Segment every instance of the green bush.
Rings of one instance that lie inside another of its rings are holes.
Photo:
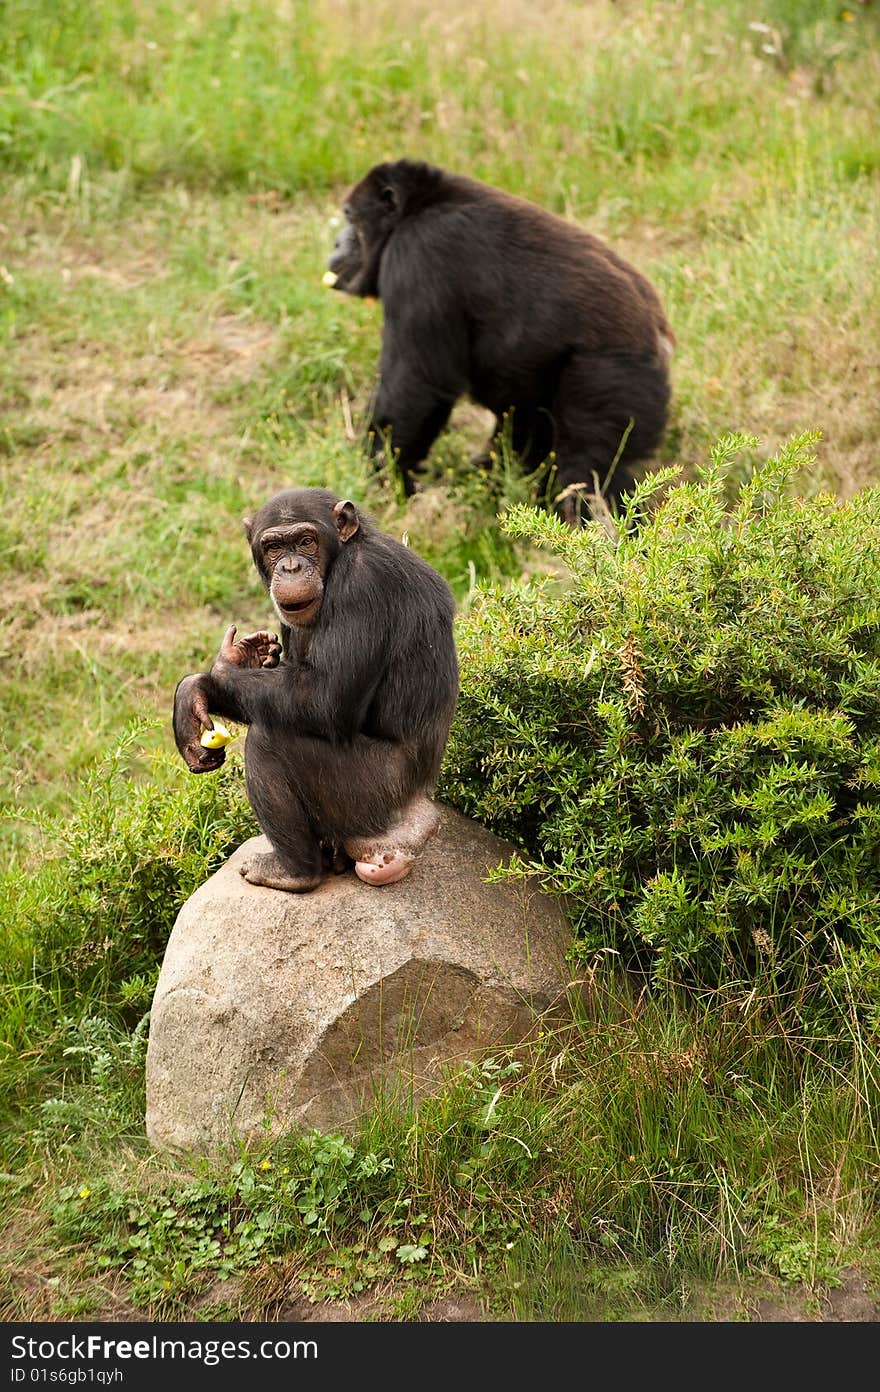
[[[130,728],[113,752],[87,775],[67,817],[42,822],[43,840],[27,873],[17,866],[0,877],[0,1041],[7,1064],[0,1080],[0,1098],[24,1086],[34,1069],[49,1074],[69,1050],[70,1032],[80,1020],[97,1014],[116,1024],[134,1026],[148,1009],[167,939],[181,905],[245,838],[258,830],[245,796],[242,758],[233,754],[218,777],[192,778],[181,768],[171,788],[142,775],[146,726]]]
[[[462,694],[444,768],[441,794],[524,849],[506,874],[536,873],[549,891],[568,897],[582,955],[610,949],[660,983],[761,986],[787,1023],[825,1028],[855,1001],[870,1028],[880,1025],[880,489],[868,489],[846,500],[826,494],[794,497],[790,480],[812,457],[813,435],[793,440],[729,501],[725,485],[736,451],[756,443],[740,436],[723,438],[695,482],[670,487],[673,470],[655,474],[636,489],[621,519],[572,532],[552,517],[518,506],[505,517],[505,529],[552,551],[570,572],[570,583],[542,580],[481,595],[461,626]]]

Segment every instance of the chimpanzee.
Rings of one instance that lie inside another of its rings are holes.
[[[359,878],[378,886],[402,879],[440,821],[432,796],[457,699],[458,665],[453,633],[454,601],[446,582],[409,548],[379,531],[353,503],[319,487],[281,491],[244,523],[253,558],[280,620],[281,640],[265,629],[239,640],[230,626],[210,672],[184,677],[175,691],[173,725],[178,750],[193,773],[213,770],[222,764],[226,750],[203,748],[200,736],[214,725],[211,714],[247,724],[245,775],[248,798],[273,851],[249,857],[241,872],[252,883],[295,892],[315,889],[328,868],[342,869],[352,859]]]
[[[665,429],[670,392],[669,361],[675,339],[653,285],[598,238],[535,205],[477,181],[422,162],[401,160],[374,166],[349,192],[325,281],[339,291],[383,301],[384,321],[378,386],[367,427],[375,454],[387,438],[396,455],[407,492],[458,397],[466,393],[501,419],[509,414],[512,446],[531,471],[555,452],[556,480],[565,517],[574,523],[580,515],[582,494],[601,492],[612,506],[635,479],[634,464],[652,454]]]

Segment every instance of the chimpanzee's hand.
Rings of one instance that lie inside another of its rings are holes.
[[[262,630],[235,641],[236,625],[230,625],[223,639],[217,660],[241,668],[273,668],[279,664],[281,655],[281,644],[277,635],[268,631]]]
[[[179,683],[175,694],[173,719],[175,739],[180,753],[190,771],[194,773],[213,771],[219,768],[225,760],[225,747],[211,749],[201,746],[200,740],[203,729],[213,729],[213,721],[209,713],[207,697],[198,676],[189,676]]]

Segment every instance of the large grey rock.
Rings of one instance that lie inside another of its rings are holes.
[[[352,872],[330,877],[313,893],[295,895],[246,883],[237,868],[247,849],[265,849],[265,837],[243,847],[183,905],[169,940],[153,1003],[147,1058],[147,1134],[156,1147],[204,1153],[233,1139],[303,1127],[346,1128],[379,1096],[417,1100],[441,1084],[444,1064],[475,1058],[490,1048],[522,1041],[538,1013],[564,1000],[567,977],[564,957],[571,933],[559,903],[523,882],[487,885],[483,876],[512,853],[512,846],[445,806],[440,830],[405,881],[379,888],[362,883]]]

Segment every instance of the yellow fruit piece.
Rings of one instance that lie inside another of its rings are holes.
[[[235,737],[220,721],[215,721],[213,729],[205,729],[200,736],[200,744],[204,747],[210,749],[223,747]]]
[[[325,287],[332,288],[336,283],[338,279],[338,275],[334,271],[326,270],[322,278],[322,283]]]

